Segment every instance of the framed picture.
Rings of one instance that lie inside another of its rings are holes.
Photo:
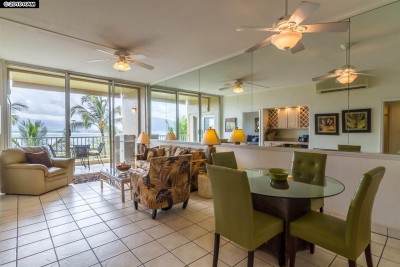
[[[236,127],[236,120],[238,119],[234,118],[225,118],[225,132],[232,132]]]
[[[356,109],[352,110],[343,110],[342,113],[342,132],[345,133],[360,133],[371,132],[371,109]]]
[[[254,125],[255,129],[255,132],[259,132],[259,118],[255,118],[255,127]]]
[[[339,113],[330,113],[328,114],[315,114],[315,134],[318,135],[338,135],[339,133]]]

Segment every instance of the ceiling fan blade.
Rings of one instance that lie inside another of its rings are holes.
[[[267,45],[271,43],[271,36],[267,38],[253,46],[246,50],[245,52],[252,52],[257,49],[263,46]]]
[[[365,73],[361,73],[355,72],[357,73],[353,73],[355,74],[363,76],[372,76],[376,77],[377,75]]]
[[[153,70],[154,68],[153,66],[137,61],[132,61],[132,63],[144,68],[149,70]]]
[[[138,52],[130,51],[126,51],[135,59],[139,59],[140,60],[149,58],[145,55],[143,54],[141,54]]]
[[[340,75],[334,74],[328,74],[326,75],[321,76],[313,78],[312,77],[312,81],[318,81],[326,79],[333,78],[338,76]]]
[[[320,4],[315,3],[306,1],[304,1],[300,3],[300,4],[297,8],[292,15],[289,20],[290,22],[294,22],[298,25],[312,13],[317,9],[319,8]]]
[[[307,33],[318,32],[343,32],[348,30],[350,25],[350,22],[348,21],[342,21],[340,22],[323,23],[319,24],[301,25],[304,26],[307,28],[305,32]]]
[[[115,60],[113,59],[95,59],[93,60],[86,60],[85,62],[91,63],[92,62],[99,62],[104,61]]]
[[[270,87],[262,85],[249,82],[244,82],[244,84],[254,85],[255,86],[265,88],[270,88]]]
[[[291,54],[293,54],[301,51],[305,49],[304,45],[299,41],[294,47],[289,50],[293,53]]]
[[[114,55],[114,53],[110,52],[100,49],[96,49],[97,51],[108,54],[109,55],[115,56]]]
[[[239,32],[242,31],[264,31],[279,32],[274,28],[265,27],[257,26],[242,26],[238,28],[235,30]]]
[[[217,89],[220,91],[229,90],[227,89],[232,89],[232,88],[230,85],[229,87],[225,87]]]

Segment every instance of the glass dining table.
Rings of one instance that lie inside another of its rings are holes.
[[[311,199],[331,197],[339,194],[344,191],[345,187],[341,182],[326,175],[323,184],[313,184],[306,181],[308,180],[294,180],[290,170],[286,170],[289,174],[287,181],[279,182],[272,181],[269,175],[269,168],[250,168],[245,170],[247,174],[250,188],[252,194],[253,206],[256,210],[270,214],[284,220],[284,225],[285,237],[283,245],[278,235],[259,248],[265,251],[280,259],[279,254],[280,249],[283,249],[283,258],[285,263],[280,262],[280,266],[287,264],[288,246],[288,226],[291,221],[309,212],[311,205]],[[309,244],[305,242],[298,242],[298,250],[303,250],[308,248]]]

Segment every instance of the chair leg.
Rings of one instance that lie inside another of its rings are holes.
[[[220,234],[215,233],[214,240],[214,248],[213,263],[213,267],[217,267],[218,261],[219,252],[220,238]]]
[[[294,267],[295,265],[295,261],[297,249],[297,237],[291,236],[289,236],[289,253],[290,267]]]
[[[187,207],[189,199],[188,199],[183,203],[183,207],[181,208],[185,209]]]
[[[248,262],[247,266],[249,267],[253,267],[254,263],[254,251],[248,251]]]
[[[310,244],[310,254],[314,254],[315,250],[315,244],[311,243]]]
[[[138,210],[138,202],[134,201],[134,204],[135,210]]]
[[[152,214],[152,219],[154,220],[156,217],[157,213],[157,209],[153,209]]]
[[[98,158],[99,158],[102,165],[104,166],[104,164],[102,160],[101,155],[99,155]]]
[[[348,260],[349,267],[356,267],[356,262],[352,261],[353,260]]]
[[[285,253],[286,249],[286,235],[284,231],[280,234],[281,241],[281,245],[279,253],[279,266],[283,267],[284,266],[286,265]]]
[[[369,243],[365,250],[365,254],[367,265],[367,267],[371,267],[373,266],[372,257],[371,250],[371,246]]]

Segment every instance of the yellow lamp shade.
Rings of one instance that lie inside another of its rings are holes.
[[[206,145],[212,146],[213,145],[217,145],[221,144],[221,142],[217,133],[215,130],[216,129],[209,128],[204,132],[201,144]]]
[[[139,136],[136,142],[136,143],[141,144],[150,144],[150,139],[148,135],[144,132],[142,132]]]
[[[299,32],[297,32],[289,30],[290,31],[283,31],[278,34],[274,34],[271,38],[271,43],[277,47],[279,49],[283,50],[287,50],[293,48],[298,42],[302,37],[302,34]]]
[[[243,129],[234,129],[232,133],[228,141],[228,142],[232,142],[236,144],[240,144],[240,142],[247,142],[244,131]]]

